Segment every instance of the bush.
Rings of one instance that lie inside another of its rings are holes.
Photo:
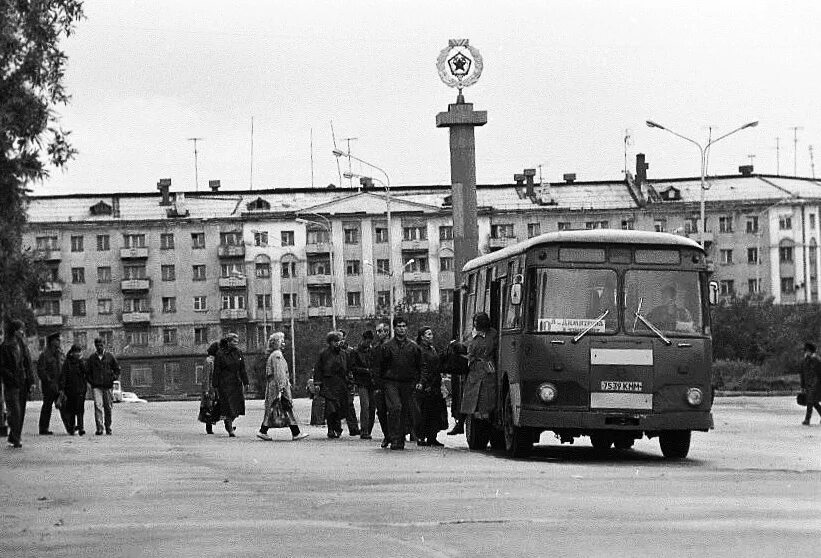
[[[750,362],[735,360],[718,360],[713,363],[713,387],[720,390],[733,391],[797,391],[801,385],[798,375],[783,373],[781,364],[775,359],[770,359],[761,366]]]

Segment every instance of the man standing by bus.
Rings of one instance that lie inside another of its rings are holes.
[[[394,331],[394,337],[383,346],[380,363],[380,372],[383,382],[387,408],[389,437],[391,450],[403,450],[405,445],[405,436],[406,428],[405,421],[411,407],[414,387],[418,383],[421,369],[421,353],[419,348],[414,342],[407,338],[407,323],[404,317],[396,316],[393,323]]]
[[[106,435],[111,435],[113,399],[113,382],[120,376],[120,367],[114,356],[109,352],[105,350],[105,344],[103,339],[98,337],[94,341],[95,351],[87,360],[87,367],[88,381],[91,385],[93,394],[96,426],[96,435],[102,435],[104,426]]]

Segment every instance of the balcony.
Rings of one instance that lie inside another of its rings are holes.
[[[144,259],[148,258],[148,247],[133,247],[131,248],[120,248],[120,259]]]
[[[306,285],[321,285],[330,284],[333,280],[331,275],[323,274],[318,274],[314,275],[310,275],[306,276]]]
[[[247,284],[247,278],[244,276],[232,276],[230,277],[220,277],[218,280],[218,284],[220,288],[231,289],[239,289],[246,288]]]
[[[219,245],[218,248],[218,257],[223,258],[237,258],[245,256],[245,245]]]
[[[518,239],[514,237],[506,237],[496,238],[490,237],[488,240],[488,247],[492,250],[496,250],[500,249],[516,244],[518,241]]]
[[[55,281],[48,281],[43,286],[42,293],[48,295],[60,295],[62,292],[62,283]]]
[[[305,245],[305,250],[306,254],[327,254],[331,252],[332,248],[331,243],[320,242],[318,243],[310,243]]]
[[[308,317],[318,317],[331,316],[332,311],[331,307],[309,307],[307,310]]]
[[[403,274],[403,282],[408,283],[430,283],[431,279],[431,273],[428,271],[404,271]]]
[[[139,279],[127,279],[121,281],[121,291],[144,291],[149,290],[150,286],[150,279],[146,278]]]
[[[147,311],[143,312],[122,312],[122,322],[125,324],[131,324],[146,323],[150,322],[150,312]]]
[[[402,251],[427,251],[429,247],[429,241],[426,239],[422,240],[402,240],[400,247]]]
[[[40,260],[47,261],[61,261],[62,257],[61,250],[56,248],[54,249],[38,249],[34,251],[35,258]]]
[[[220,309],[220,319],[229,321],[232,320],[244,320],[248,318],[248,313],[247,309]]]
[[[64,316],[60,315],[41,315],[36,317],[37,324],[40,326],[62,326],[64,321]]]

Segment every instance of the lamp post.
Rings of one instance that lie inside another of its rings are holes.
[[[332,152],[336,158],[345,157],[357,161],[378,171],[384,175],[386,181],[376,180],[385,187],[386,193],[387,242],[390,250],[392,247],[392,241],[391,200],[390,179],[385,170],[369,162],[335,148]],[[389,290],[389,324],[391,336],[393,338],[393,321],[394,317],[393,274],[390,274],[391,282]],[[354,173],[348,173],[352,177]]]
[[[330,220],[323,216],[318,214],[310,214],[325,220],[324,224],[318,221],[311,220],[298,217],[294,220],[298,223],[309,225],[316,225],[328,231],[329,242],[331,271],[330,275],[331,279],[331,290],[332,324],[332,329],[336,332],[336,309],[335,280],[334,273],[335,267],[334,248],[332,236],[332,226]]]
[[[706,226],[705,203],[705,189],[706,159],[710,147],[717,142],[737,132],[747,128],[755,127],[758,125],[758,121],[751,122],[743,125],[715,139],[710,141],[704,146],[690,138],[682,135],[651,120],[647,120],[646,125],[652,128],[656,128],[667,131],[672,134],[693,144],[699,149],[701,160],[700,183],[700,210],[701,226],[699,230],[699,244],[704,248],[704,238]]]

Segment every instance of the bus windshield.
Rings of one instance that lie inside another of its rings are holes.
[[[625,330],[629,333],[638,333],[654,335],[647,322],[664,334],[702,333],[703,329],[703,321],[699,277],[697,272],[666,270],[628,270],[625,275],[626,308],[625,317]]]
[[[531,284],[535,286],[536,296],[531,299],[536,311],[531,313],[534,321],[531,325],[532,329],[541,332],[553,332],[578,333],[587,330],[590,334],[599,333],[614,333],[618,327],[617,278],[615,271],[606,269],[585,269],[542,268],[534,270],[535,277]]]

